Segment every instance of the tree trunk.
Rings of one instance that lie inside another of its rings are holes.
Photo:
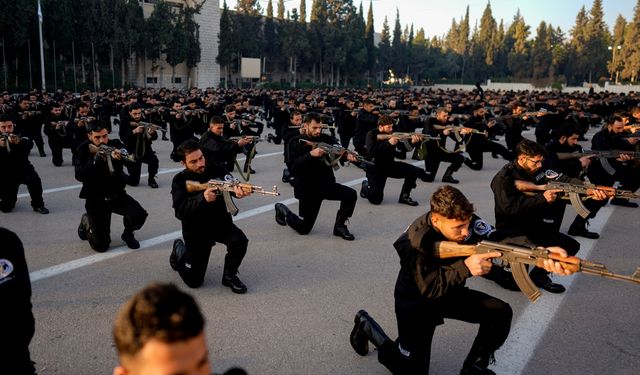
[[[121,58],[121,82],[120,86],[123,87],[125,86],[126,82],[125,76],[126,78],[125,59],[123,58]]]
[[[19,62],[18,57],[16,54],[15,67],[15,88],[17,89],[19,82],[19,78],[18,74],[19,70]]]
[[[86,76],[84,60],[84,55],[85,54],[81,53],[81,81],[84,85],[86,82]]]

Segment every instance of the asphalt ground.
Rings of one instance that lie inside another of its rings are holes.
[[[400,263],[391,244],[416,217],[428,210],[428,197],[441,183],[420,183],[411,196],[421,203],[415,207],[397,204],[401,180],[389,180],[382,205],[375,207],[360,197],[348,226],[357,239],[349,243],[331,234],[338,203],[324,202],[312,233],[303,237],[274,221],[273,204],[279,201],[298,211],[291,186],[281,183],[282,146],[260,142],[251,182],[268,188],[277,185],[282,195],[277,198],[257,195],[235,201],[241,210],[235,221],[251,240],[239,276],[250,287],[246,295],[236,295],[220,284],[225,246],[214,246],[203,287],[188,291],[196,297],[207,320],[206,333],[215,372],[239,365],[252,374],[383,374],[388,373],[377,361],[375,350],[364,358],[357,355],[347,342],[355,312],[364,307],[394,339],[397,333],[393,308],[393,289]],[[118,361],[110,333],[116,311],[133,293],[151,282],[173,282],[183,289],[188,289],[168,264],[172,241],[180,235],[180,225],[171,208],[170,182],[180,165],[169,160],[170,142],[153,142],[161,162],[160,189],[150,189],[143,176],[140,186],[126,189],[150,214],[145,226],[135,234],[143,248],[131,251],[121,242],[122,220],[115,214],[112,219],[111,250],[99,255],[77,237],[76,231],[85,202],[78,198],[79,184],[74,178],[69,150],[65,150],[65,165],[55,169],[48,158],[41,158],[32,151],[31,160],[42,179],[49,216],[32,212],[24,185],[17,206],[11,214],[0,214],[0,225],[16,232],[23,241],[31,274],[36,332],[30,347],[39,374],[109,374]],[[497,374],[640,374],[640,286],[583,274],[555,279],[569,288],[564,295],[545,294],[533,305],[521,293],[508,291],[484,279],[469,279],[468,285],[509,302],[515,311],[510,338],[496,356]],[[607,205],[589,227],[602,235],[598,241],[579,239],[583,246],[578,256],[607,265],[611,271],[629,275],[640,265],[638,210]],[[476,325],[449,320],[435,331],[430,369],[432,374],[457,374],[476,333]],[[488,183],[505,162],[485,153],[485,169],[477,172],[464,167],[454,176],[462,181],[459,187],[475,205],[479,215],[493,223],[493,197]],[[358,189],[364,173],[352,165],[336,171],[337,180]],[[575,213],[568,206],[563,227],[565,232]],[[442,165],[437,177],[438,181],[447,165]]]

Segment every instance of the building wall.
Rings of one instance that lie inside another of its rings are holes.
[[[178,64],[175,68],[175,78],[172,78],[173,68],[163,59],[157,61],[153,65],[151,60],[145,60],[143,56],[139,58],[133,57],[129,63],[135,69],[131,69],[129,80],[139,87],[156,87],[181,88],[194,87],[203,88],[219,86],[220,78],[220,67],[215,61],[218,54],[218,38],[220,22],[220,13],[219,0],[206,0],[199,14],[194,17],[199,26],[199,36],[201,52],[201,56],[199,64],[189,72],[188,68],[185,63]],[[155,0],[144,0],[139,2],[143,9],[144,18],[148,18],[153,10]],[[194,0],[164,0],[177,7],[193,5]],[[195,0],[200,2],[203,0]]]

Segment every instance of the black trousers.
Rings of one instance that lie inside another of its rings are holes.
[[[569,256],[573,256],[577,254],[580,249],[580,243],[573,238],[563,233],[556,231],[548,230],[544,230],[544,225],[540,231],[531,232],[526,234],[526,237],[534,244],[544,247],[548,247],[557,246],[563,248]],[[532,279],[543,277],[549,274],[549,272],[540,267],[532,267],[534,268],[529,272]]]
[[[8,212],[12,211],[16,204],[18,191],[21,184],[25,184],[29,192],[31,199],[31,206],[34,208],[44,207],[42,181],[32,165],[28,164],[21,174],[21,176],[3,176],[0,180],[0,211],[4,212]]]
[[[377,166],[365,169],[369,187],[367,197],[370,203],[377,205],[381,203],[384,197],[384,189],[386,184],[387,178],[399,178],[405,179],[401,190],[401,194],[409,194],[411,190],[415,188],[418,175],[422,172],[420,168],[414,166],[406,163],[394,161],[390,165],[380,168]]]
[[[239,267],[247,251],[248,245],[248,240],[244,233],[235,225],[231,223],[231,227],[224,231],[208,233],[183,233],[186,249],[183,255],[178,261],[178,270],[179,274],[185,283],[191,288],[199,288],[203,283],[212,247],[218,242],[225,244],[227,248],[227,253],[225,257],[224,269],[224,273],[237,273]]]
[[[63,138],[58,135],[48,135],[48,144],[52,153],[52,163],[56,166],[61,166],[63,163],[63,148],[73,149],[72,143],[72,139]]]
[[[427,143],[427,154],[425,160],[425,171],[427,176],[427,180],[430,182],[434,181],[441,162],[450,163],[451,165],[449,168],[452,172],[456,172],[461,166],[464,160],[464,156],[460,152],[452,153],[444,151],[433,141]]]
[[[154,179],[157,174],[159,169],[159,161],[154,151],[148,151],[142,159],[138,159],[136,162],[126,163],[128,174],[127,184],[131,186],[136,186],[139,184],[141,172],[142,165],[143,163],[148,165],[148,180]]]
[[[353,132],[352,130],[348,130],[342,129],[343,130],[339,130],[340,143],[342,147],[347,148],[348,148],[350,143],[353,136]]]
[[[110,234],[111,215],[114,213],[123,216],[124,231],[132,232],[141,228],[145,222],[148,214],[138,202],[123,191],[122,193],[111,199],[87,199],[85,203],[86,212],[88,216],[90,229],[87,235],[89,243],[93,250],[100,252],[106,251],[109,247],[111,241]]]
[[[466,163],[468,167],[474,170],[481,170],[483,167],[483,152],[490,152],[493,154],[498,154],[506,160],[511,160],[514,158],[507,148],[498,143],[481,138],[477,138],[472,140],[467,146],[467,151],[470,157],[470,162]],[[474,134],[474,137],[483,137],[480,135]]]
[[[465,288],[457,288],[439,300],[440,314],[427,307],[418,307],[402,309],[396,309],[396,316],[399,338],[394,342],[388,341],[379,349],[378,360],[394,374],[410,375],[414,374],[427,375],[429,370],[432,339],[436,326],[440,324],[442,318],[454,319],[471,323],[479,324],[479,329],[468,356],[477,355],[491,355],[503,344],[509,334],[512,316],[512,309],[507,303],[481,292]]]
[[[290,212],[286,220],[288,225],[300,234],[305,235],[311,232],[316,220],[323,200],[340,201],[340,206],[337,214],[347,218],[351,217],[354,211],[357,199],[357,195],[355,190],[349,187],[334,182],[333,184],[323,188],[321,193],[307,197],[307,196],[299,198],[299,216]]]

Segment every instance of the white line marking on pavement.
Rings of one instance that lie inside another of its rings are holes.
[[[538,345],[540,345],[549,324],[554,318],[560,307],[566,295],[570,292],[575,276],[568,277],[555,277],[568,289],[565,293],[557,295],[546,293],[535,303],[529,303],[512,327],[511,331],[507,340],[496,354],[497,362],[492,369],[498,374],[521,374],[530,360]],[[604,206],[595,218],[591,220],[590,228],[599,228],[601,232],[613,212],[613,206]],[[584,259],[588,259],[597,241],[576,238],[581,244],[580,251],[577,255]]]
[[[32,283],[41,280],[68,272],[77,269],[133,252],[142,249],[158,245],[180,238],[182,231],[175,231],[145,240],[140,241],[140,249],[132,250],[125,246],[121,246],[110,250],[104,253],[100,253],[67,262],[31,272],[30,277]],[[236,221],[248,218],[274,210],[275,203],[282,203],[286,205],[294,204],[299,201],[293,197],[285,200],[278,201],[251,209],[240,213],[232,219]],[[359,184],[365,179],[360,178],[343,183],[343,185],[352,186]]]
[[[82,184],[76,184],[55,188],[47,189],[43,191],[43,194],[46,194],[82,188]],[[184,168],[161,168],[157,174],[160,175],[171,173],[175,173],[180,171]],[[282,155],[282,152],[272,152],[274,153],[260,154],[257,155],[253,158],[262,158],[279,155]],[[29,197],[29,193],[22,193],[17,195],[17,198],[22,198]],[[238,158],[238,161],[244,161],[247,157]],[[148,173],[143,173],[140,177],[144,177],[148,176]]]

